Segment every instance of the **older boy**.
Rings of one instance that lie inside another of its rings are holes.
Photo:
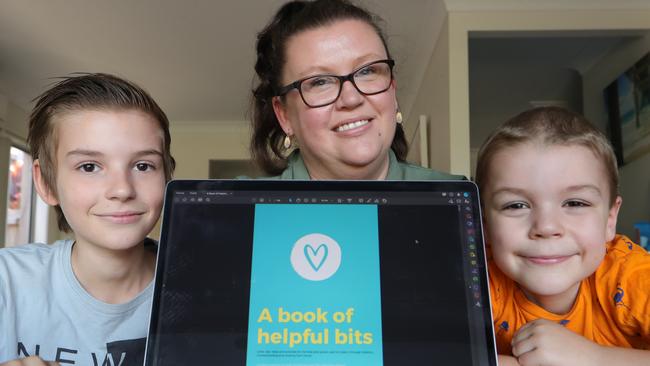
[[[143,361],[156,252],[154,242],[145,238],[160,216],[165,182],[171,177],[175,164],[170,152],[170,137],[166,115],[145,91],[128,81],[107,74],[86,74],[64,79],[39,97],[30,117],[28,143],[34,158],[33,173],[36,189],[43,200],[56,208],[59,228],[74,233],[74,239],[58,241],[50,245],[33,243],[0,251],[0,362],[13,360],[12,365],[42,365],[44,360],[67,364],[98,365],[141,365]]]
[[[542,365],[626,365],[650,365],[650,325],[650,255],[625,237],[614,234],[621,199],[617,192],[618,174],[615,156],[605,137],[581,116],[561,108],[547,107],[527,111],[508,121],[490,136],[479,153],[476,179],[481,190],[487,242],[493,256],[489,263],[493,314],[499,354],[517,357],[500,356],[501,364]]]

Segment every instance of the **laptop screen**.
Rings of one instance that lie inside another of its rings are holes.
[[[465,181],[423,182],[171,181],[167,188],[156,275],[154,297],[146,355],[146,365],[374,365],[496,365],[478,197],[475,184]]]

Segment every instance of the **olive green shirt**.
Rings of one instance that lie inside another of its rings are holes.
[[[389,151],[389,166],[386,180],[465,180],[466,178],[461,175],[454,175],[428,169],[407,163],[398,161],[391,148]],[[287,167],[280,175],[272,177],[266,177],[263,179],[298,180],[310,180],[310,176],[306,167],[298,151],[294,151],[287,159]]]

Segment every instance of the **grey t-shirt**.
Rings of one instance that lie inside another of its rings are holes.
[[[152,298],[153,282],[131,301],[121,304],[110,304],[97,300],[85,291],[73,273],[71,259],[72,240],[63,240],[51,244],[28,244],[12,248],[0,249],[0,362],[36,355],[48,361],[57,361],[63,366],[68,364],[113,366],[142,365]]]

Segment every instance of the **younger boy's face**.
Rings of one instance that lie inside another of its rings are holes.
[[[112,250],[128,249],[140,244],[158,220],[162,206],[165,181],[163,162],[163,133],[157,121],[147,114],[134,110],[84,110],[64,113],[54,121],[58,142],[56,154],[56,196],[51,195],[48,204],[59,204],[74,233],[77,244],[86,244]]]
[[[493,158],[483,196],[487,238],[496,264],[507,275],[521,286],[529,298],[550,311],[558,313],[569,311],[574,301],[581,281],[595,272],[604,256],[606,241],[613,239],[620,199],[610,208],[609,188],[605,168],[592,151],[583,146],[543,145],[531,143],[525,143],[501,150]]]

